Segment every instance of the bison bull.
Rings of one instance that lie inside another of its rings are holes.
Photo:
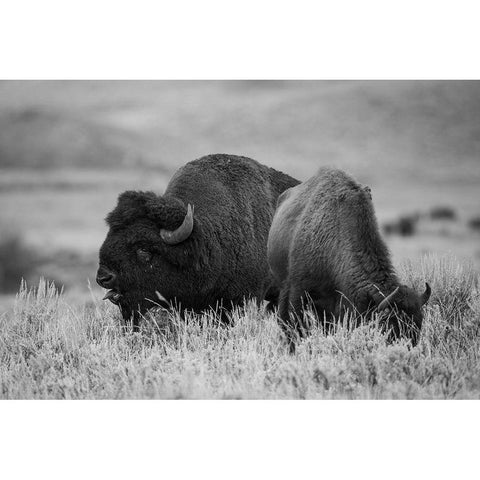
[[[426,283],[426,291],[420,296],[410,288],[401,284],[392,266],[388,250],[380,235],[371,199],[370,189],[359,184],[342,171],[330,168],[321,168],[316,175],[300,185],[288,189],[279,197],[277,208],[268,237],[268,261],[277,283],[281,288],[278,314],[292,351],[298,338],[304,335],[307,329],[303,317],[303,306],[310,302],[327,326],[349,310],[361,315],[376,310],[390,331],[390,339],[406,336],[415,345],[418,341],[423,318],[421,308],[427,301],[430,295],[430,287]]]
[[[174,174],[162,197],[152,192],[128,191],[121,194],[116,207],[106,218],[110,230],[100,250],[97,277],[99,285],[109,290],[105,297],[120,307],[124,320],[133,320],[134,327],[138,327],[140,315],[155,303],[175,304],[183,310],[201,311],[210,307],[222,306],[227,309],[239,304],[249,297],[263,299],[272,280],[267,263],[267,239],[278,196],[288,188],[298,184],[297,180],[248,158],[230,155],[219,154],[206,156],[186,164]]]

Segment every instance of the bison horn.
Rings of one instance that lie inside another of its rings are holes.
[[[388,307],[390,303],[399,291],[399,287],[396,287],[393,291],[392,293],[391,293],[381,301],[377,308],[377,311],[381,311]]]
[[[426,304],[428,301],[430,297],[431,293],[431,288],[429,284],[427,283],[425,283],[426,287],[426,289],[424,293],[422,294],[421,301],[422,306]]]
[[[183,221],[181,225],[177,229],[172,231],[164,229],[161,229],[160,234],[164,242],[170,245],[174,245],[182,242],[190,236],[193,229],[193,210],[192,206],[188,203],[187,212]]]

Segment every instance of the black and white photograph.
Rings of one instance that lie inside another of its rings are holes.
[[[0,57],[0,447],[4,478],[275,478],[475,478],[480,395],[480,90],[478,14],[470,1],[442,2],[319,1],[169,2],[74,2],[21,0],[1,8]]]
[[[254,399],[429,399],[478,398],[480,394],[480,337],[478,279],[480,264],[480,82],[443,81],[8,81],[0,83],[1,223],[2,397],[16,399],[139,399],[143,398]]]

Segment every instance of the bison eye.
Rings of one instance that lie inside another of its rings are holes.
[[[147,263],[151,260],[152,256],[151,253],[144,249],[140,248],[136,250],[137,258],[142,262]]]

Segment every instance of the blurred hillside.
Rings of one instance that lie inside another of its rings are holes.
[[[309,81],[281,82],[206,82],[202,81],[162,82],[0,82],[0,167],[92,167],[99,168],[114,167],[151,166],[171,171],[191,159],[212,152],[239,152],[297,173],[299,164],[307,177],[316,164],[327,162],[360,171],[365,168],[391,169],[408,173],[415,166],[421,174],[447,176],[447,172],[461,178],[469,177],[480,158],[480,82],[313,82]]]
[[[114,205],[118,193],[128,188],[163,190],[173,172],[188,161],[209,153],[233,153],[249,156],[303,180],[313,174],[320,165],[329,164],[343,168],[372,187],[374,203],[381,223],[405,214],[424,213],[439,205],[451,208],[456,212],[455,223],[421,223],[415,235],[407,237],[392,236],[387,238],[396,261],[430,251],[450,252],[479,263],[478,233],[468,230],[468,220],[480,216],[480,82],[278,81],[161,81],[157,82],[89,81],[3,81],[0,88],[0,229],[19,232],[24,241],[51,260],[40,269],[70,286],[86,285],[86,276],[94,278],[97,250],[106,232],[103,218]]]

